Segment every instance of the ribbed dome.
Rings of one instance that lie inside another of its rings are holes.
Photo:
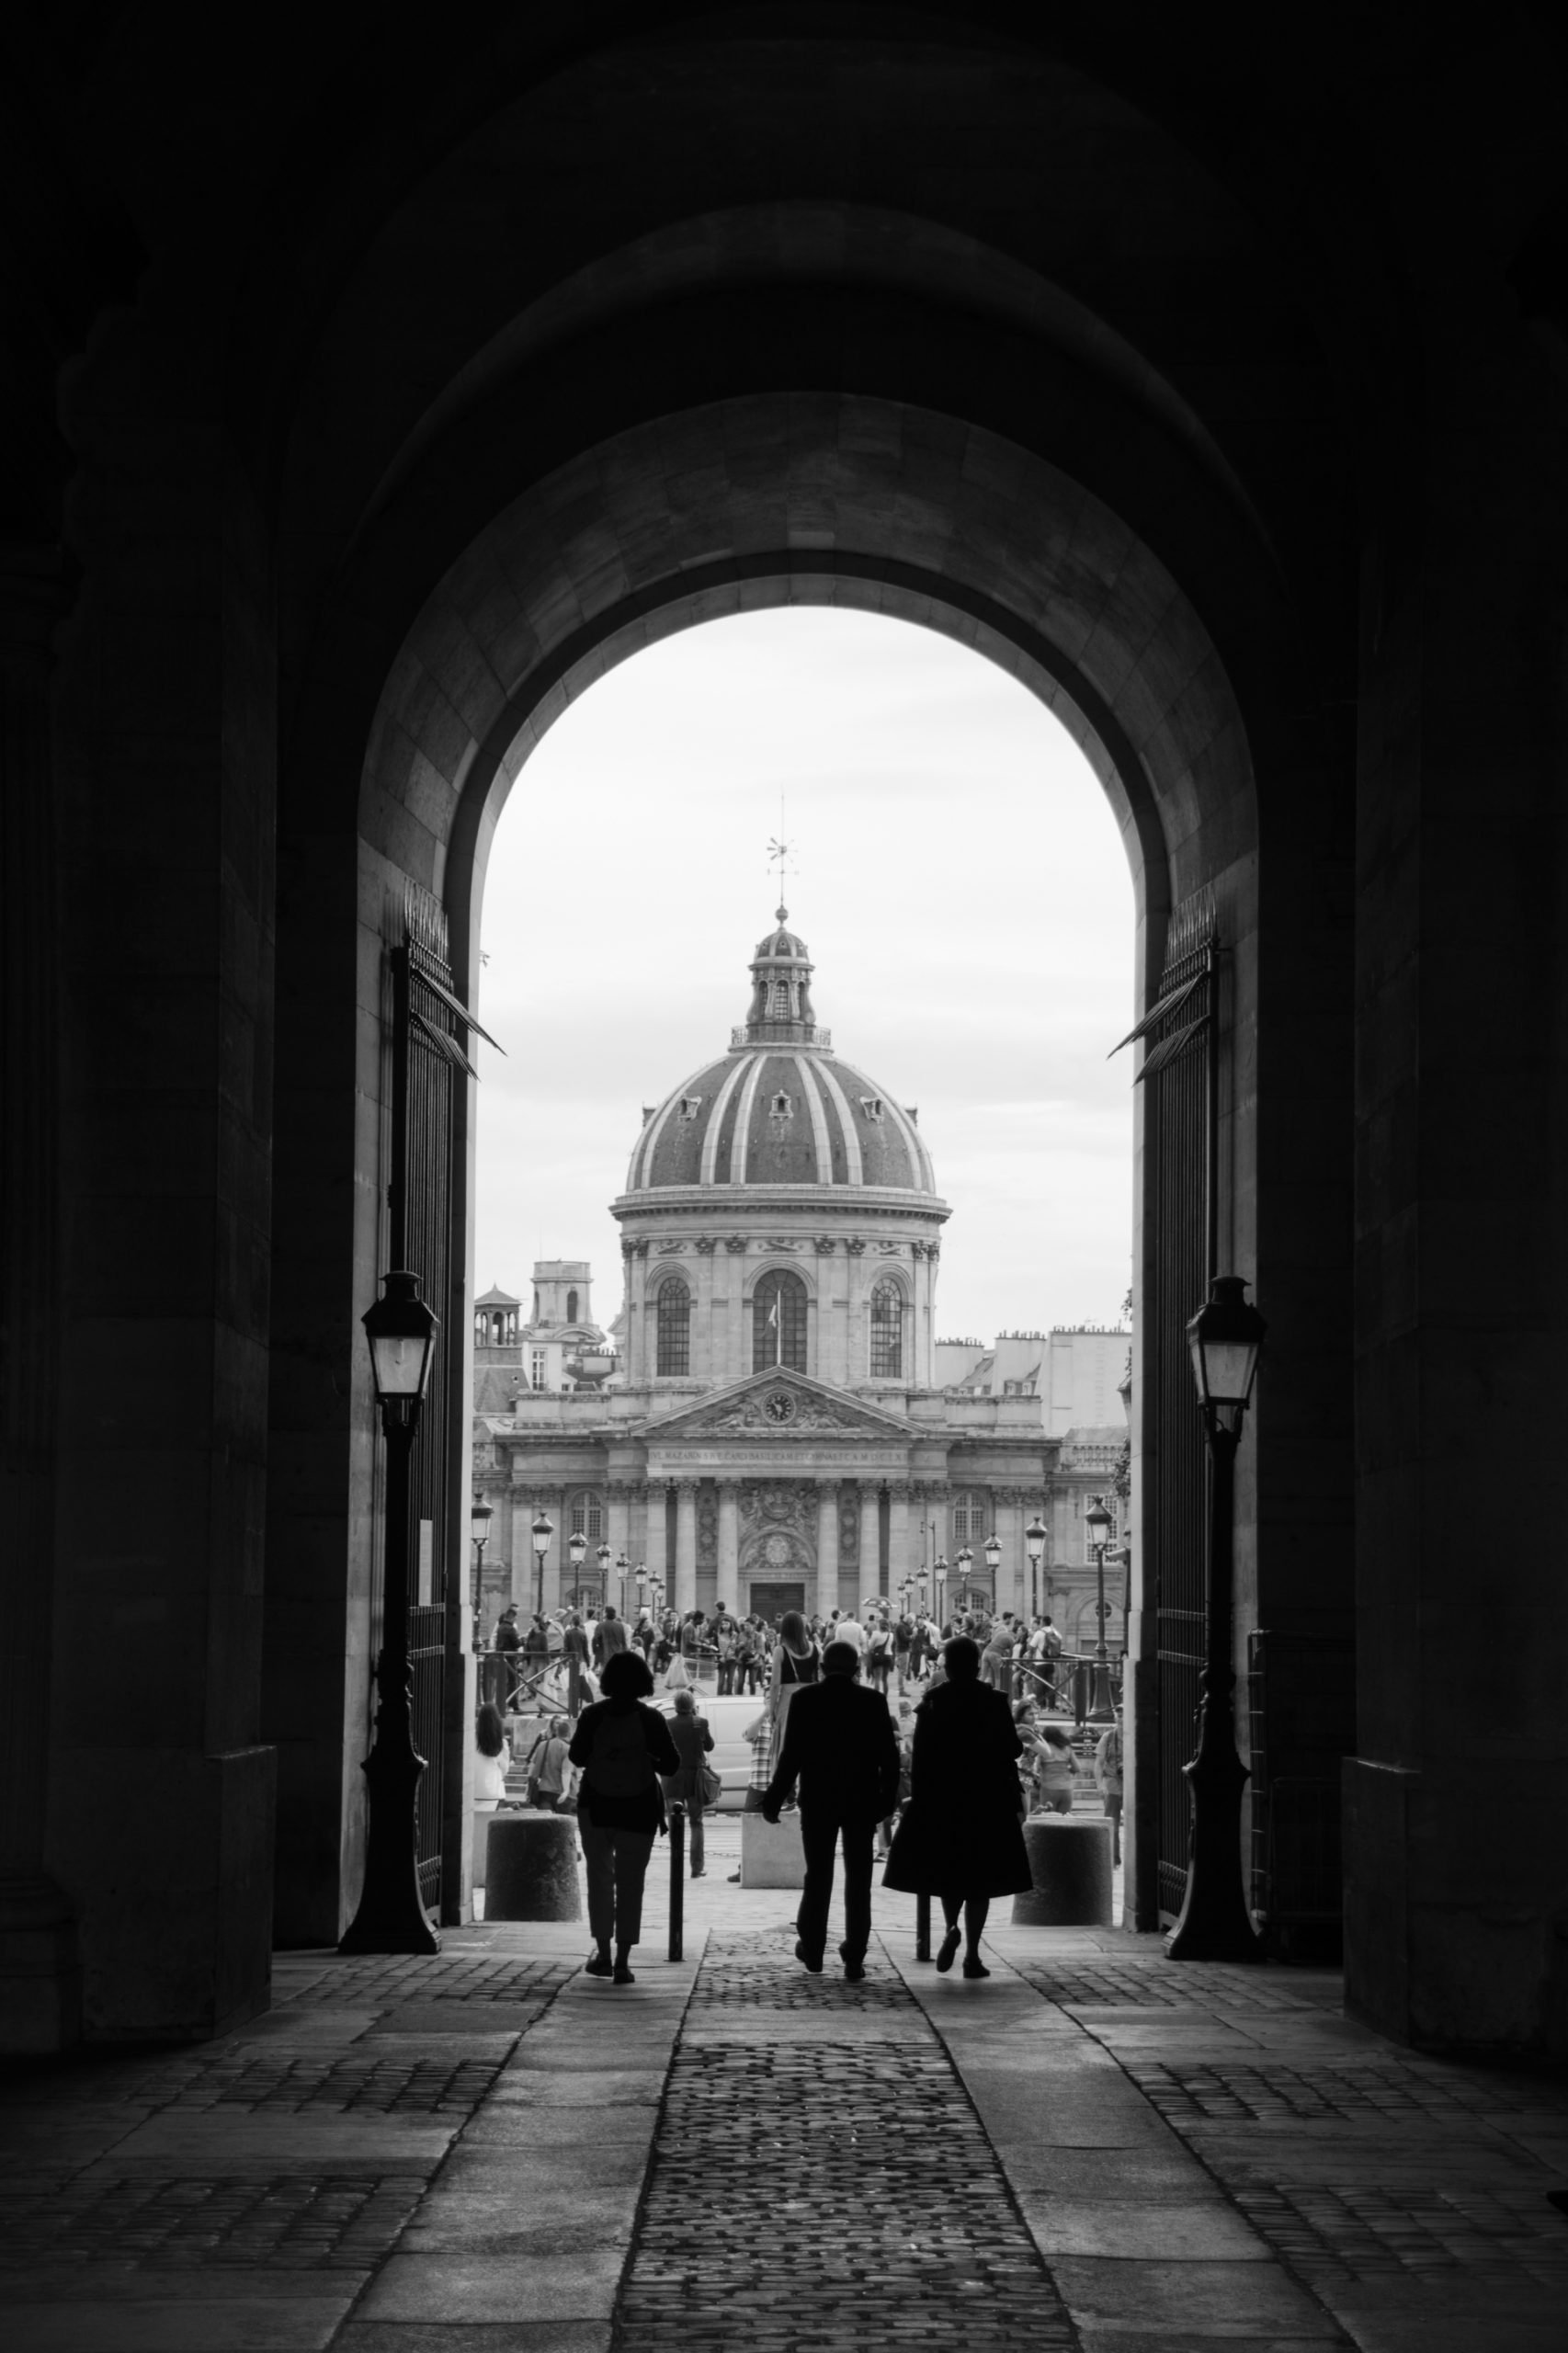
[[[626,1188],[629,1194],[676,1188],[765,1187],[841,1187],[936,1194],[934,1169],[912,1113],[860,1072],[832,1054],[830,1036],[815,1023],[808,993],[812,965],[803,941],[784,928],[785,909],[778,909],[778,929],[760,942],[751,967],[754,984],[750,1018],[733,1033],[729,1053],[685,1080],[648,1118],[631,1158]]]

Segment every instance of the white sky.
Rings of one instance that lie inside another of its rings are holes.
[[[496,1283],[525,1298],[535,1256],[583,1256],[593,1262],[595,1318],[607,1325],[621,1303],[619,1236],[606,1205],[622,1188],[642,1111],[722,1051],[749,1007],[749,960],[778,902],[766,857],[785,790],[790,922],[812,950],[815,1010],[841,1053],[918,1114],[952,1218],[945,1229],[939,1297],[940,1335],[991,1339],[998,1330],[1116,1321],[1131,1277],[1131,1055],[1105,1058],[1132,1020],[1133,894],[1118,830],[1097,781],[1064,733],[1028,690],[955,642],[902,622],[826,608],[784,608],[694,627],[626,661],[563,715],[522,771],[499,826],[485,886],[479,1015],[507,1051],[480,1051],[476,1288]]]

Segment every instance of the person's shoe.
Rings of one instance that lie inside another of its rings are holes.
[[[962,1965],[962,1975],[968,1979],[983,1979],[990,1977],[992,1972],[977,1958],[966,1958]]]
[[[597,1977],[610,1976],[613,1964],[608,1955],[596,1953],[591,1954],[584,1965],[585,1973]]]
[[[824,1962],[821,1954],[812,1959],[802,1942],[797,1941],[794,1949],[796,1958],[804,1967],[808,1973],[818,1974],[823,1973]]]
[[[635,1983],[634,1975],[630,1966],[623,1962],[617,1962],[613,1969],[613,1983],[617,1984],[631,1984]]]
[[[944,1973],[950,1970],[957,1956],[961,1938],[960,1931],[955,1928],[946,1932],[936,1958],[936,1969]]]
[[[690,1873],[690,1879],[696,1880],[707,1876],[705,1867],[693,1870]]]
[[[741,1879],[741,1874],[738,1870],[736,1872],[728,1875],[728,1880],[727,1883],[739,1883]]]
[[[842,1944],[839,1949],[844,1964],[846,1981],[852,1983],[863,1982],[866,1974],[863,1957],[853,1957],[847,1946]]]

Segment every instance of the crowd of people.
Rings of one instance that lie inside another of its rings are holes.
[[[597,1949],[589,1972],[631,1983],[628,1955],[640,1936],[642,1888],[653,1843],[676,1800],[687,1809],[691,1875],[705,1876],[704,1815],[720,1793],[707,1761],[715,1741],[701,1707],[705,1681],[722,1697],[756,1695],[760,1704],[744,1734],[754,1756],[744,1803],[774,1818],[800,1802],[811,1893],[797,1951],[808,1968],[822,1968],[816,1914],[825,1922],[835,1843],[842,1843],[854,1910],[842,1956],[851,1978],[863,1970],[872,1851],[888,1861],[887,1884],[940,1895],[946,1911],[945,1967],[967,1938],[965,1973],[984,1976],[978,1948],[991,1895],[1015,1891],[1022,1849],[1016,1821],[1030,1813],[1073,1813],[1078,1783],[1093,1776],[1119,1861],[1122,1781],[1121,1727],[1108,1724],[1082,1760],[1064,1724],[1051,1720],[1062,1650],[1049,1620],[957,1618],[942,1628],[923,1612],[734,1617],[721,1604],[715,1611],[538,1612],[523,1633],[514,1608],[503,1613],[494,1646],[509,1663],[509,1708],[532,1695],[538,1717],[515,1716],[529,1806],[577,1814]],[[855,1701],[813,1699],[806,1711],[816,1743],[848,1744],[858,1765],[853,1813],[819,1797],[812,1831],[803,1751],[790,1732],[800,1699],[835,1675],[860,1695]],[[476,1734],[475,1803],[481,1812],[506,1802],[507,1719],[494,1701],[482,1706]],[[547,1706],[551,1683],[583,1709],[575,1720]],[[979,1840],[965,1880],[958,1814]],[[647,1705],[663,1682],[674,1715]]]
[[[780,1637],[780,1622],[754,1612],[737,1617],[721,1601],[712,1613],[641,1605],[631,1618],[610,1606],[535,1612],[525,1626],[516,1604],[502,1610],[491,1643],[507,1669],[506,1706],[532,1693],[544,1703],[569,1684],[575,1663],[577,1689],[588,1696],[608,1656],[628,1646],[638,1648],[654,1677],[671,1689],[711,1679],[719,1697],[760,1693],[769,1688]],[[849,1640],[860,1656],[862,1677],[870,1687],[903,1694],[940,1677],[941,1648],[956,1635],[974,1640],[981,1654],[981,1681],[1017,1701],[1028,1698],[1049,1710],[1069,1697],[1069,1677],[1084,1667],[1065,1654],[1062,1638],[1048,1613],[1028,1620],[1007,1609],[995,1616],[981,1610],[958,1610],[944,1623],[924,1609],[868,1608],[862,1618],[836,1608],[826,1616],[800,1613],[818,1651],[835,1640]]]

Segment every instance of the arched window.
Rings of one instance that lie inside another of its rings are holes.
[[[803,1372],[807,1368],[807,1291],[801,1278],[787,1269],[775,1269],[761,1277],[753,1297],[753,1370],[762,1370],[777,1363]]]
[[[955,1544],[967,1541],[972,1548],[978,1548],[989,1531],[988,1496],[983,1490],[960,1490],[953,1495],[951,1507],[951,1526]]]
[[[902,1333],[903,1296],[899,1285],[889,1278],[876,1283],[870,1298],[870,1349],[869,1370],[871,1378],[896,1378],[902,1376]]]
[[[604,1499],[597,1493],[588,1492],[574,1495],[570,1505],[568,1535],[580,1534],[585,1536],[591,1544],[597,1544],[603,1540],[605,1529]]]
[[[660,1287],[656,1302],[656,1325],[657,1335],[656,1374],[687,1376],[689,1369],[690,1294],[687,1283],[677,1276],[666,1279]]]
[[[568,1290],[566,1300],[566,1322],[574,1324],[578,1316],[578,1294],[575,1289]]]

